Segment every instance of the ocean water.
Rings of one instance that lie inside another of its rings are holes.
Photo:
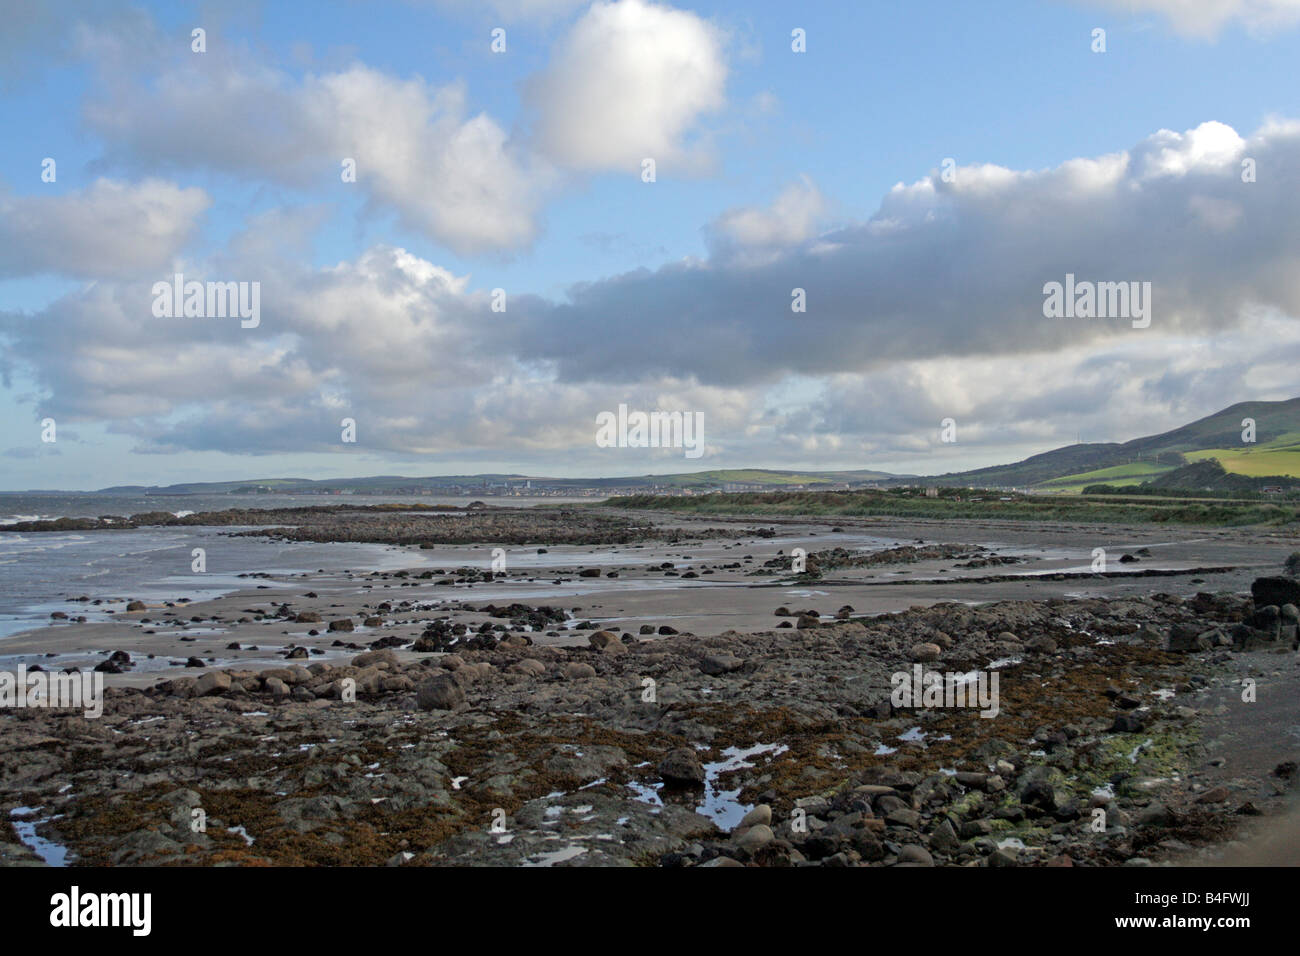
[[[209,599],[242,588],[283,586],[271,581],[238,577],[239,573],[258,572],[288,574],[328,570],[382,570],[421,566],[422,555],[385,545],[348,543],[276,542],[268,539],[232,537],[222,532],[243,530],[237,527],[207,528],[197,527],[61,533],[20,534],[0,531],[0,638],[50,622],[50,613],[60,611],[94,620],[110,620],[109,608],[122,612],[123,604],[97,606],[68,600],[85,594],[93,598],[128,598],[148,601]],[[204,548],[207,572],[196,573],[191,570],[193,548]]]
[[[339,496],[154,496],[2,494],[0,498],[0,638],[49,623],[51,612],[60,611],[94,620],[111,620],[108,610],[123,611],[123,604],[100,606],[67,600],[75,597],[140,599],[146,601],[211,599],[234,590],[262,585],[281,586],[272,581],[237,577],[242,573],[296,574],[326,570],[384,570],[433,566],[431,553],[379,544],[284,542],[255,537],[231,537],[227,532],[244,530],[236,526],[150,528],[50,533],[3,532],[2,525],[39,518],[121,515],[162,510],[177,512],[222,510],[233,507],[277,508],[330,504],[420,503],[465,505],[468,498]],[[517,506],[563,503],[580,499],[502,498],[492,502]],[[193,548],[204,548],[207,571],[195,574],[191,569]]]
[[[0,493],[0,526],[25,521],[63,517],[96,517],[106,515],[126,516],[139,513],[165,511],[180,515],[189,513],[233,509],[271,509],[322,506],[392,504],[452,505],[462,507],[476,499],[472,497],[353,495],[239,495],[217,494],[187,495],[127,495],[87,493],[33,493]],[[492,506],[529,507],[543,504],[592,503],[600,498],[530,497],[484,497],[479,499]]]

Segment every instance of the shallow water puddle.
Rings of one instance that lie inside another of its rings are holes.
[[[40,818],[29,820],[21,820],[16,818],[33,814],[42,808],[14,807],[10,812],[10,822],[22,842],[31,849],[48,865],[54,867],[64,867],[68,865],[69,848],[37,835],[36,830],[37,826],[59,818],[61,814],[46,818]]]
[[[724,760],[703,765],[706,776],[704,801],[696,808],[698,812],[710,818],[724,831],[732,830],[754,806],[739,802],[740,787],[734,790],[721,790],[716,787],[716,780],[721,774],[756,766],[748,758],[764,755],[771,757],[778,756],[789,749],[785,744],[757,744],[748,748],[729,747],[723,751]]]
[[[549,867],[568,860],[575,858],[588,852],[587,848],[579,846],[569,846],[564,849],[536,854],[524,861],[521,865],[525,867]]]

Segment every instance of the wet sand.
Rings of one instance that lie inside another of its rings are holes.
[[[139,686],[197,670],[178,665],[195,656],[211,666],[271,667],[290,646],[308,647],[312,660],[338,660],[382,638],[414,642],[433,618],[446,616],[473,628],[489,618],[471,608],[515,602],[564,608],[571,618],[552,633],[531,634],[537,645],[585,645],[584,621],[635,634],[644,624],[702,636],[773,627],[775,609],[816,610],[828,621],[845,604],[859,614],[881,614],[953,601],[976,605],[992,601],[1133,596],[1162,592],[1189,597],[1200,591],[1246,592],[1253,578],[1273,572],[1300,544],[1300,537],[1282,532],[1199,528],[1112,528],[1015,522],[960,522],[872,519],[667,518],[657,513],[653,520],[688,536],[694,531],[734,526],[738,536],[612,545],[505,546],[506,570],[487,582],[440,584],[460,568],[491,569],[496,544],[393,547],[385,556],[386,572],[353,571],[251,577],[245,587],[216,599],[186,603],[150,602],[146,611],[125,612],[128,594],[99,608],[115,611],[111,622],[57,623],[0,639],[0,670],[37,664],[49,669],[93,666],[114,650],[129,653],[135,663],[130,673],[106,675],[108,686]],[[787,563],[795,547],[812,555],[829,548],[873,550],[918,543],[977,546],[1018,563],[964,569],[951,559],[826,571],[815,581],[799,580]],[[287,602],[295,612],[316,612],[323,623],[295,625],[267,616]],[[356,628],[348,633],[327,632],[329,620],[352,617]],[[376,611],[379,603],[413,602],[419,609],[397,613]],[[1095,547],[1106,550],[1106,575],[1092,572]],[[773,529],[772,538],[742,534],[756,528]],[[85,605],[69,600],[65,611],[74,618]],[[365,627],[362,618],[382,616],[382,626]],[[1142,549],[1148,552],[1130,564],[1119,559]],[[583,569],[598,569],[600,577],[579,577]]]

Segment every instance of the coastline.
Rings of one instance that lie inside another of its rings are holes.
[[[1256,813],[1281,813],[1292,778],[1273,772],[1299,755],[1286,729],[1300,676],[1291,640],[1254,638],[1251,581],[1276,571],[1296,539],[1273,531],[1122,528],[1082,530],[1066,525],[810,518],[773,520],[659,515],[654,536],[618,544],[511,546],[494,572],[492,544],[397,548],[391,570],[344,569],[248,579],[248,586],[209,601],[151,603],[102,623],[60,623],[0,640],[6,663],[45,661],[50,670],[126,652],[131,666],[103,676],[109,688],[102,720],[37,710],[8,710],[0,761],[0,809],[23,829],[0,839],[0,862],[32,863],[34,839],[65,848],[74,863],[173,863],[814,865],[1112,865],[1209,859]],[[894,706],[890,678],[920,664],[999,676],[1002,705],[993,720],[959,708]],[[1108,575],[1085,573],[1095,540],[1114,554]],[[1233,702],[1242,677],[1258,682],[1255,710]],[[795,546],[806,550],[813,570],[795,575],[788,564]],[[1171,651],[1188,629],[1222,637]],[[181,824],[197,808],[211,824],[200,834]],[[1099,834],[1087,827],[1099,808],[1112,820]],[[795,818],[815,821],[811,833],[793,830]]]

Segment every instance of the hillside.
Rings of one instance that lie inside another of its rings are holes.
[[[931,479],[935,484],[957,486],[1033,487],[1062,492],[1077,491],[1090,484],[1135,485],[1181,468],[1190,462],[1218,459],[1228,471],[1257,477],[1300,476],[1300,398],[1276,402],[1243,402],[1168,432],[1119,443],[1094,443],[1070,445],[1027,458],[1018,463],[944,475]],[[1249,445],[1241,443],[1242,420],[1249,417],[1256,421],[1256,443]]]
[[[316,480],[297,478],[268,478],[218,482],[197,482],[158,486],[116,486],[98,490],[104,494],[136,494],[169,495],[240,493],[323,494],[345,490],[357,493],[401,493],[460,494],[505,487],[520,491],[529,482],[532,490],[556,493],[601,490],[611,492],[652,487],[669,490],[712,489],[730,485],[770,488],[804,486],[859,485],[896,478],[888,473],[870,470],[803,472],[762,469],[725,469],[686,473],[602,478],[557,478],[516,474],[487,474],[414,477],[400,476],[375,476]]]
[[[1073,444],[1035,455],[1015,463],[924,478],[926,484],[951,487],[1031,488],[1058,493],[1074,493],[1096,483],[1122,488],[1163,479],[1199,482],[1176,487],[1205,487],[1206,472],[1182,470],[1189,464],[1217,459],[1228,473],[1262,480],[1240,486],[1242,491],[1278,482],[1278,478],[1300,477],[1300,398],[1274,402],[1243,402],[1173,430],[1124,442]],[[414,477],[380,476],[318,480],[287,478],[187,483],[161,487],[123,486],[101,489],[102,493],[165,494],[262,493],[325,494],[346,489],[358,493],[423,493],[448,495],[524,491],[528,482],[532,491],[553,494],[627,493],[724,490],[737,492],[839,486],[918,484],[918,476],[901,476],[873,470],[799,471],[764,469],[720,469],[672,474],[598,478],[557,478],[516,474],[487,474]],[[1241,443],[1242,419],[1256,421],[1256,443]],[[1224,489],[1235,486],[1215,478],[1212,486]]]

